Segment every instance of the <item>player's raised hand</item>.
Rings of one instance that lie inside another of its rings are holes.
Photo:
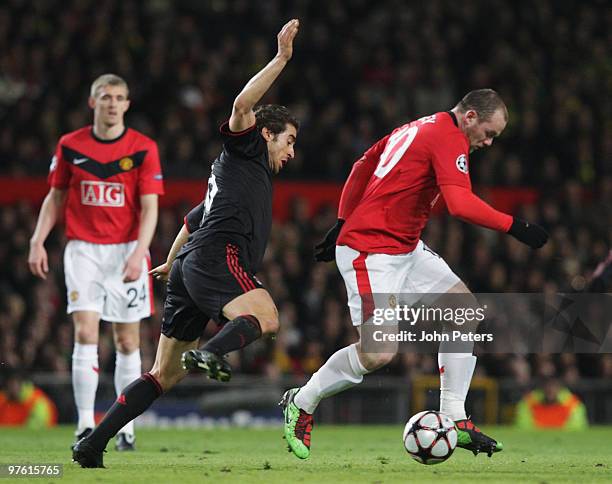
[[[132,282],[137,280],[140,276],[142,269],[142,265],[143,255],[135,252],[128,257],[123,270],[123,282]]]
[[[293,41],[299,29],[299,20],[293,19],[285,24],[277,36],[278,46],[278,53],[277,55],[287,61],[291,59],[292,55],[293,47]]]
[[[166,262],[150,270],[148,274],[152,276],[157,280],[165,282],[167,281],[170,273],[171,265],[167,262]]]
[[[42,244],[31,244],[28,259],[28,265],[30,270],[32,274],[36,276],[46,280],[48,271],[49,271],[48,264],[48,258],[46,250]]]

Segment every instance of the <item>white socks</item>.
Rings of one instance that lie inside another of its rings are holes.
[[[72,379],[74,396],[78,414],[77,434],[82,432],[86,428],[95,428],[94,415],[94,408],[95,396],[98,384],[98,351],[97,344],[85,344],[75,343],[72,358]]]
[[[114,378],[115,389],[118,397],[125,387],[140,377],[142,373],[141,368],[141,360],[140,351],[139,349],[129,354],[125,354],[118,351],[116,353],[116,360]],[[133,435],[134,433],[134,422],[130,421],[117,433],[127,433]]]
[[[72,379],[74,396],[78,414],[77,434],[81,433],[85,428],[95,428],[94,413],[95,397],[99,379],[98,356],[98,346],[94,344],[85,344],[75,343],[72,358]],[[130,383],[141,376],[141,365],[140,350],[127,355],[117,351],[114,380],[117,396]],[[119,431],[134,434],[134,426],[131,422]]]
[[[331,396],[358,384],[363,380],[363,375],[370,373],[359,361],[356,345],[351,345],[334,353],[327,361],[296,394],[294,402],[297,406],[312,415],[322,399]],[[446,353],[442,352],[437,355],[440,372],[440,411],[448,415],[454,420],[466,419],[465,402],[475,367],[477,358],[471,353]]]
[[[469,389],[477,358],[470,353],[444,353],[440,352],[438,355],[438,364],[440,371],[440,412],[447,414],[454,420],[467,419],[465,409],[465,400]]]
[[[295,397],[294,402],[297,406],[310,414],[314,412],[321,399],[331,396],[360,383],[363,379],[363,375],[370,373],[359,361],[357,349],[355,343],[338,351],[331,356],[327,361],[310,379],[299,391]]]

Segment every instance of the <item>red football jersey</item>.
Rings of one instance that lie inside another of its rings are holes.
[[[121,136],[114,140],[102,140],[94,136],[93,127],[89,126],[60,137],[51,165],[48,180],[50,185],[55,188],[68,190],[65,213],[66,238],[102,244],[121,243],[137,240],[140,221],[140,196],[147,194],[163,194],[163,181],[157,145],[153,140],[135,130],[127,128]]]
[[[353,211],[347,217],[337,241],[337,245],[347,245],[356,250],[373,253],[397,254],[410,252],[415,248],[429,217],[431,209],[440,195],[439,185],[456,185],[472,190],[468,172],[469,140],[457,126],[448,112],[440,112],[398,127],[389,135],[371,147],[364,155],[364,160],[376,163],[376,167],[366,186],[363,195]]]

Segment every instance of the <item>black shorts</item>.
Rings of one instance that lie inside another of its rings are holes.
[[[200,337],[209,320],[212,319],[220,325],[228,321],[222,314],[223,307],[237,297],[251,290],[263,287],[260,281],[250,272],[238,246],[230,243],[212,242],[210,244],[197,248],[174,261],[169,277],[161,330],[165,336],[184,341],[194,341]]]

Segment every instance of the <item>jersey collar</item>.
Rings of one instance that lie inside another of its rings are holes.
[[[120,135],[115,138],[111,139],[102,139],[96,136],[94,132],[93,126],[91,126],[90,130],[90,134],[94,140],[101,143],[108,144],[113,143],[120,140],[127,132],[128,128],[125,125],[124,129]]]
[[[457,118],[454,112],[450,111],[447,111],[447,112],[450,116],[453,122],[456,127],[459,127]]]

